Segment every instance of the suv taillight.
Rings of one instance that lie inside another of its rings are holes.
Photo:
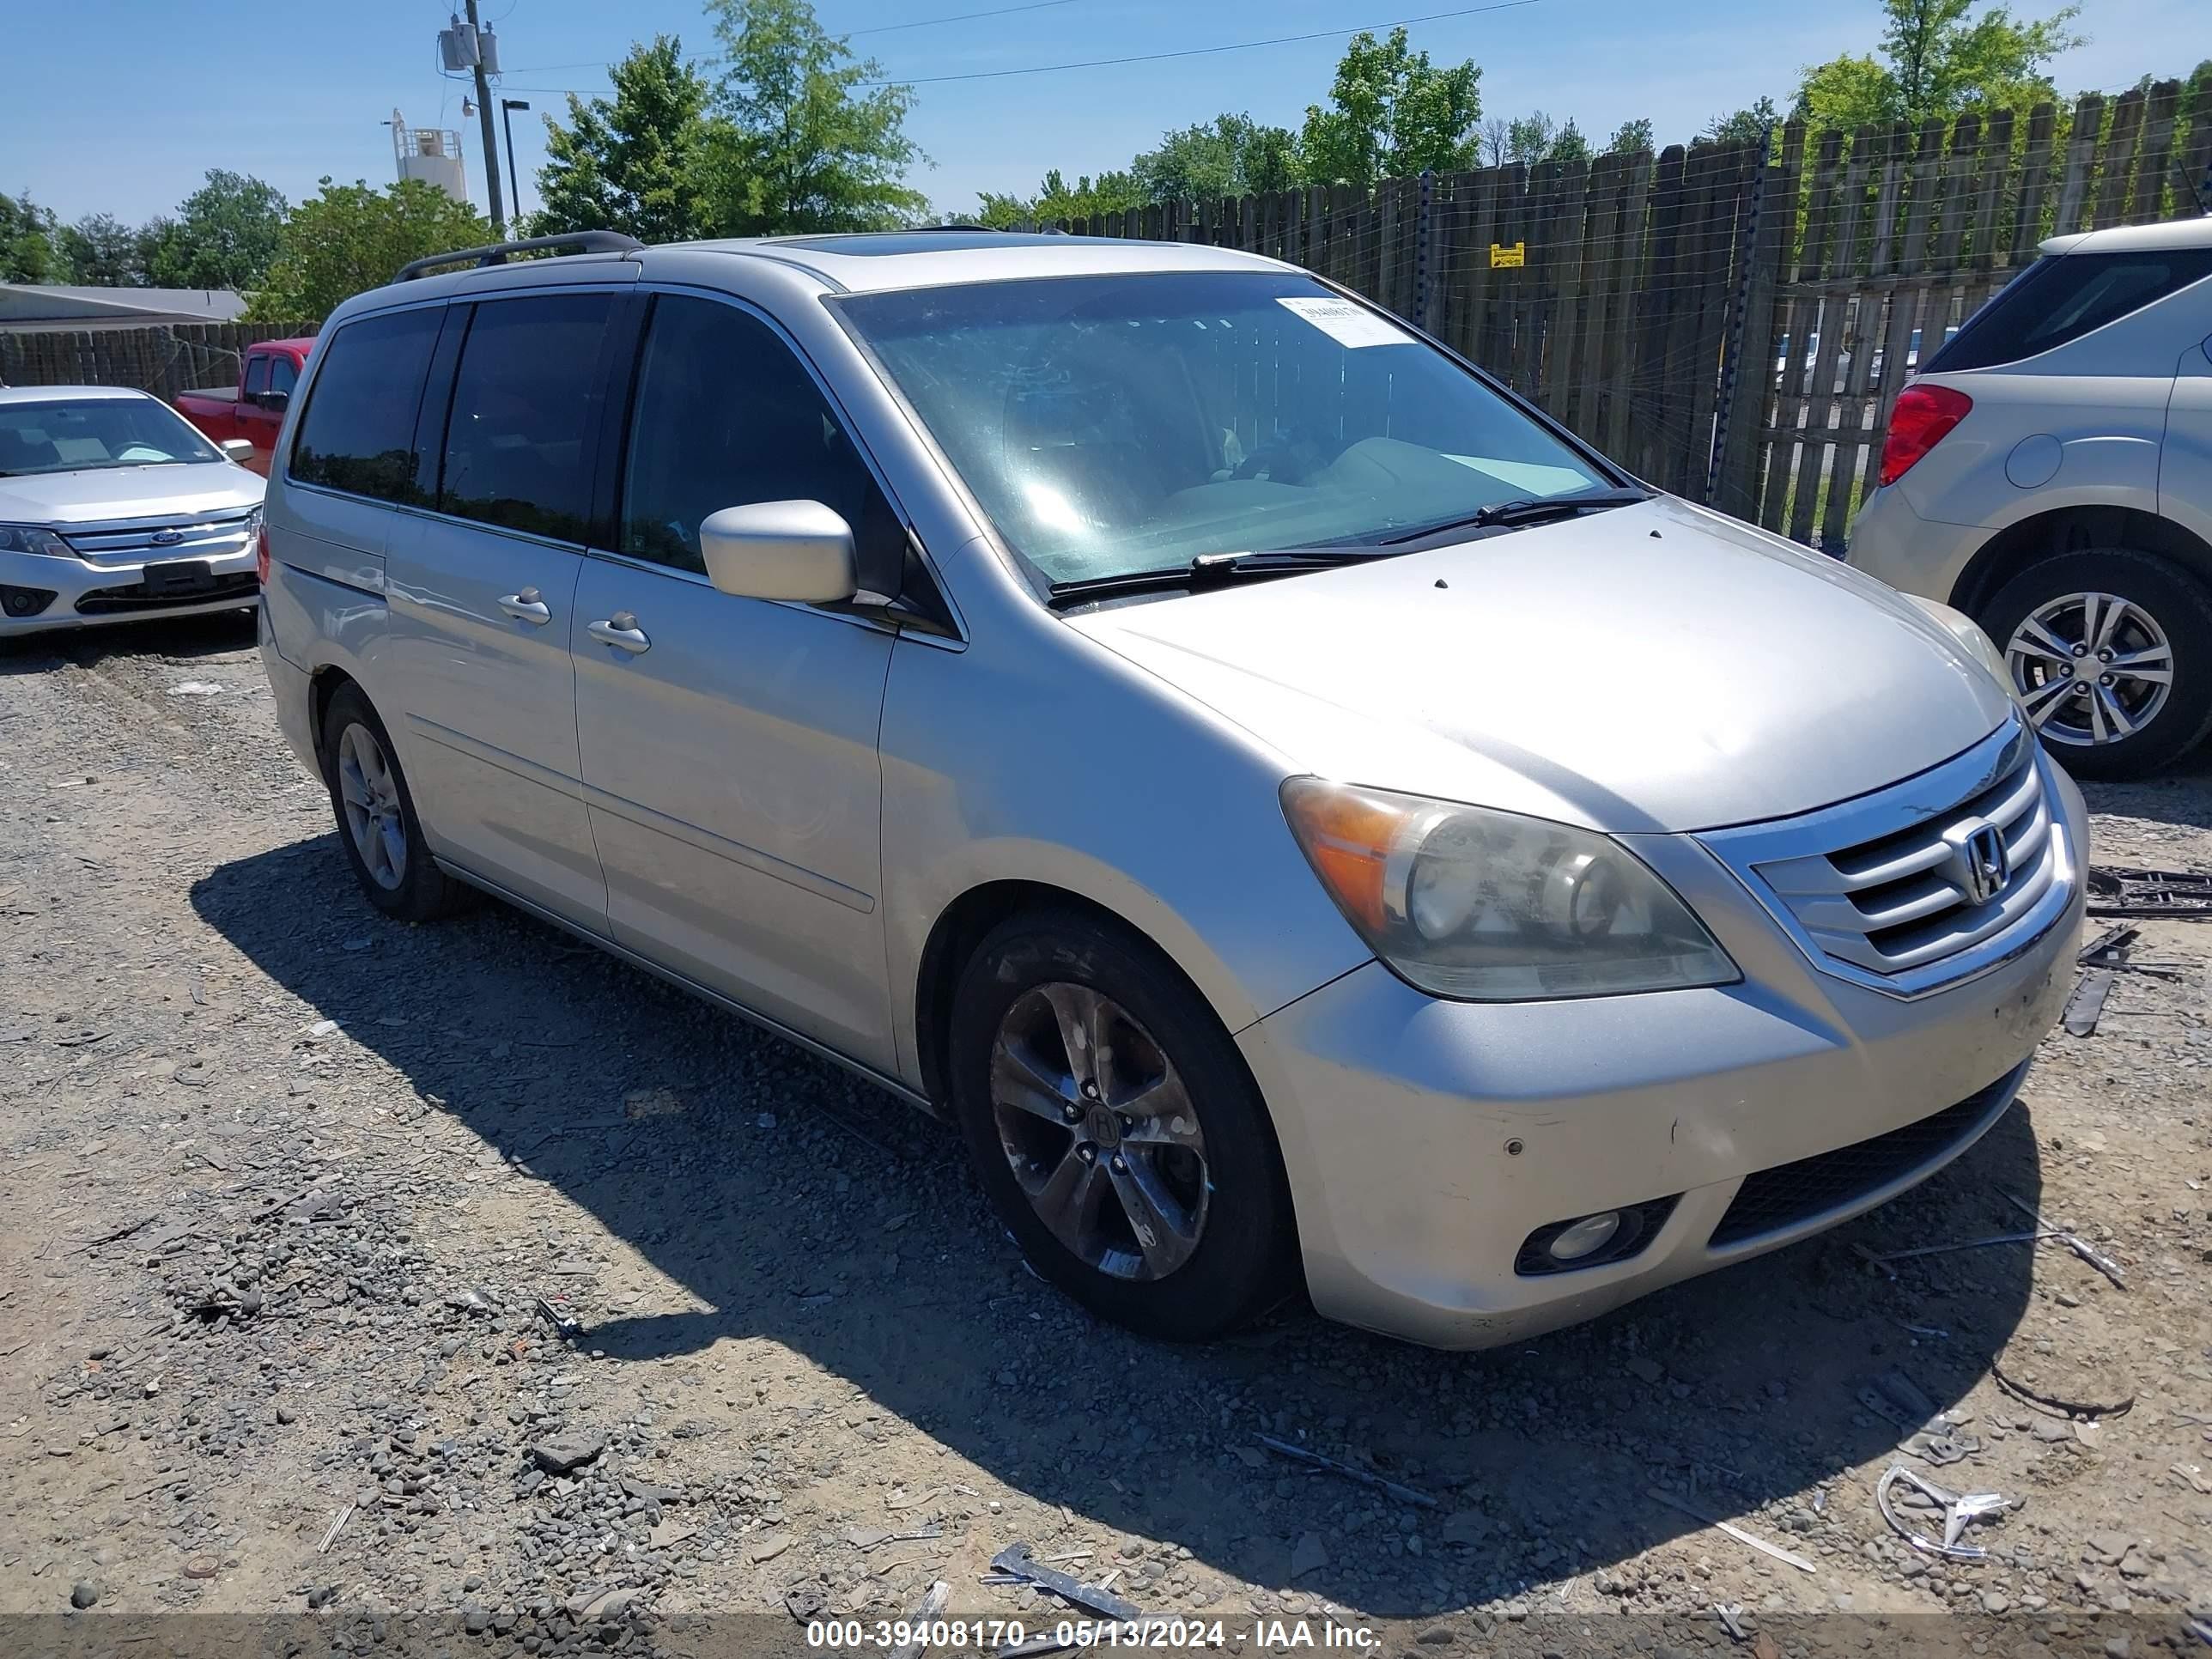
[[[258,580],[264,586],[268,583],[270,573],[271,557],[268,530],[264,520],[258,526],[256,544],[256,570]]]
[[[1955,427],[1973,407],[1967,395],[1943,385],[1910,385],[1901,391],[1894,404],[1881,453],[1879,481],[1885,487],[1898,480]]]

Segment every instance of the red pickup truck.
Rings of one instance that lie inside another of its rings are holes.
[[[195,390],[178,394],[173,406],[214,443],[242,438],[254,445],[253,453],[242,463],[255,473],[267,477],[270,456],[289,404],[313,343],[313,337],[264,341],[248,346],[244,353],[237,386]]]

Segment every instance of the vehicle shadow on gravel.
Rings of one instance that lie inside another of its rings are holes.
[[[30,635],[0,640],[0,677],[49,672],[66,662],[87,668],[114,657],[142,657],[186,660],[241,651],[255,645],[257,623],[252,610]]]
[[[1519,1594],[1529,1583],[1613,1565],[1702,1525],[1648,1495],[1662,1485],[1712,1516],[1743,1516],[1887,1455],[1902,1431],[1859,1402],[1893,1370],[1944,1407],[1981,1379],[2027,1306],[2031,1261],[2021,1245],[1923,1255],[1878,1269],[1859,1254],[1982,1238],[2023,1225],[2004,1194],[2039,1201],[2033,1099],[1927,1187],[1835,1234],[1656,1295],[1592,1325],[1477,1355],[1431,1353],[1334,1326],[1296,1310],[1246,1337],[1193,1349],[1152,1345],[1093,1321],[1030,1274],[983,1204],[953,1134],[823,1062],[496,904],[434,928],[392,925],[358,900],[331,835],[223,865],[192,889],[197,912],[270,976],[404,1075],[379,1102],[398,1114],[448,1113],[522,1175],[550,1183],[673,1283],[623,1311],[617,1275],[553,1277],[578,1247],[521,1229],[477,1270],[501,1297],[565,1291],[586,1324],[579,1345],[629,1362],[685,1361],[719,1343],[766,1337],[789,1347],[1021,1494],[1188,1551],[1203,1565],[1261,1584],[1412,1619]],[[859,1491],[878,1452],[850,1404],[840,1403],[786,1452],[799,1486],[843,1473]],[[1431,1510],[1282,1461],[1256,1442],[1264,1431],[1364,1463],[1439,1500]],[[782,1441],[710,1422],[692,1455],[732,1463]],[[1749,1523],[1781,1546],[1820,1523],[1796,1504]],[[1693,1542],[1739,1580],[1762,1559],[1711,1532]],[[949,1492],[961,1466],[908,1453],[902,1478]],[[1871,1514],[1869,1492],[1839,1484],[1823,1501]],[[993,1552],[1018,1535],[981,1514],[971,1522]],[[740,1376],[757,1347],[720,1352]]]

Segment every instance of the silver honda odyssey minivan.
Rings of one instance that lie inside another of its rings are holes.
[[[1247,1322],[1302,1286],[1328,1316],[1431,1344],[1476,1347],[1557,1325],[1829,1227],[1909,1188],[1969,1146],[2005,1111],[2066,990],[2088,856],[2081,799],[2024,723],[2000,659],[1972,623],[1770,535],[1646,488],[1427,337],[1297,268],[1213,247],[939,230],[647,247],[599,232],[520,264],[490,248],[420,263],[331,317],[270,467],[261,642],[285,732],[330,793],[345,859],[371,904],[425,922],[481,889],[678,982],[957,1122],[982,1184],[1032,1264],[1092,1309],[1149,1334],[1199,1339]]]

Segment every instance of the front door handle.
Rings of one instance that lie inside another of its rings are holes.
[[[529,586],[515,594],[501,597],[498,602],[501,609],[512,617],[537,625],[544,625],[550,621],[551,613],[537,587]]]
[[[611,618],[590,622],[586,631],[597,641],[633,654],[640,654],[650,648],[651,641],[637,624],[637,620],[633,613],[624,611],[615,613]]]

